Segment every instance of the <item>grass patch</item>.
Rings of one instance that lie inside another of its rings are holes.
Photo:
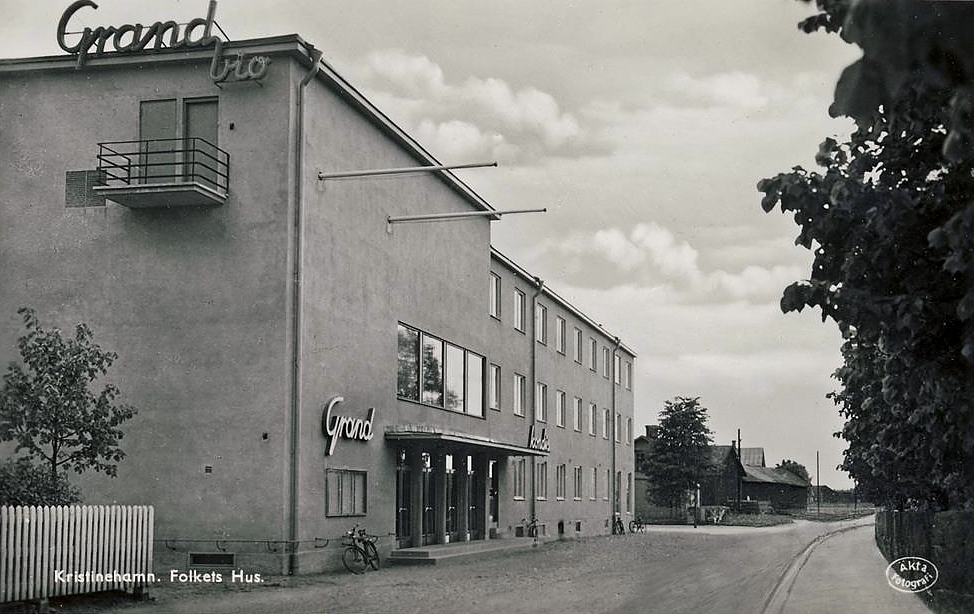
[[[869,506],[858,506],[856,509],[851,506],[822,506],[820,512],[814,505],[810,505],[808,509],[804,511],[793,513],[794,517],[812,521],[818,521],[827,522],[854,519],[872,515],[876,513],[876,508]]]
[[[766,527],[792,523],[794,519],[790,516],[771,514],[741,514],[727,513],[721,521],[719,525],[728,526]]]

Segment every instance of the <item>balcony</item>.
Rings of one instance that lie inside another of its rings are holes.
[[[105,183],[91,188],[98,194],[130,208],[189,207],[221,206],[227,199],[229,178],[229,154],[203,138],[187,137],[188,138],[106,142],[98,144],[98,169]]]

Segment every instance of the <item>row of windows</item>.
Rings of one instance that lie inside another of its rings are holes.
[[[483,386],[485,357],[405,325],[398,324],[398,350],[397,395],[401,398],[448,410],[480,417],[484,416]]]
[[[489,294],[490,298],[489,314],[496,319],[501,319],[501,277],[490,272]],[[548,345],[547,307],[539,302],[535,313],[535,331],[536,341],[544,345]],[[525,332],[526,294],[515,287],[514,294],[514,328],[520,332]],[[632,388],[632,363],[628,361],[623,364],[620,357],[617,353],[614,357],[614,379],[616,384],[624,384],[627,389]],[[556,315],[555,324],[555,349],[559,354],[566,355],[567,349],[567,324],[565,319]],[[584,338],[582,330],[574,327],[574,348],[573,352],[575,363],[583,364]],[[599,355],[598,343],[595,338],[589,337],[589,369],[594,372],[598,371]],[[602,346],[601,354],[602,374],[606,379],[610,378],[610,348]]]
[[[606,469],[604,483],[599,480],[601,471],[596,467],[591,467],[588,494],[589,500],[609,499],[609,485],[611,478],[611,469]],[[518,457],[512,464],[513,480],[513,498],[518,499],[525,499],[525,482],[526,460]],[[548,500],[548,474],[546,461],[538,461],[535,466],[534,496],[538,500]],[[555,471],[555,500],[563,500],[567,499],[567,465],[558,464]],[[582,466],[573,466],[573,500],[580,501],[585,497],[584,472]],[[632,512],[632,473],[627,473],[625,510]],[[622,471],[616,474],[616,493],[621,491]]]
[[[500,412],[502,397],[502,383],[501,368],[495,364],[490,364],[488,368],[487,391],[489,408]],[[526,404],[526,377],[514,372],[512,398],[513,414],[524,417]],[[537,421],[547,423],[549,419],[548,403],[549,397],[547,383],[537,382],[537,411],[535,417]],[[556,390],[554,415],[556,427],[566,428],[567,420],[567,394],[561,390]],[[573,397],[571,409],[574,431],[583,432],[584,415],[582,398]],[[589,403],[588,433],[593,436],[598,434],[599,412],[596,403]],[[611,416],[611,409],[604,409],[601,425],[602,438],[608,439]],[[623,434],[622,413],[616,413],[615,441],[619,442]],[[626,417],[626,445],[631,444],[633,437],[633,425],[631,417]]]

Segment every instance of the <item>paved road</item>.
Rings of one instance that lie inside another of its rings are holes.
[[[923,605],[911,595],[906,599],[885,586],[883,561],[871,540],[872,528],[857,528],[820,541],[792,582],[780,583],[812,542],[835,529],[865,524],[870,519],[849,523],[797,523],[781,527],[751,529],[715,527],[660,529],[641,534],[551,543],[531,552],[435,567],[396,567],[360,576],[340,574],[298,578],[290,588],[264,588],[243,592],[210,587],[193,592],[159,591],[157,603],[120,607],[117,612],[159,614],[166,612],[393,612],[397,614],[439,612],[485,613],[516,612],[558,613],[571,612],[625,613],[662,612],[675,614],[726,613],[764,614],[770,596],[779,595],[776,613],[883,612],[928,614]],[[908,607],[904,610],[889,609],[890,603]]]

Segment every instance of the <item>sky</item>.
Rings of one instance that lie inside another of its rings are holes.
[[[833,322],[822,323],[818,310],[782,315],[778,303],[784,286],[809,276],[811,253],[793,244],[799,230],[790,217],[761,211],[757,181],[800,165],[811,168],[819,143],[829,136],[848,136],[852,121],[829,118],[827,111],[838,74],[860,54],[835,36],[802,34],[795,25],[814,8],[796,0],[615,1],[429,0],[264,1],[220,0],[216,19],[232,40],[296,32],[323,51],[325,59],[444,164],[498,160],[500,167],[455,172],[497,209],[548,207],[547,214],[510,216],[492,224],[492,244],[620,337],[639,354],[635,365],[636,425],[654,424],[665,401],[676,396],[700,396],[718,444],[729,444],[740,428],[744,447],[764,447],[769,466],[789,457],[807,466],[814,478],[816,451],[821,453],[821,482],[837,488],[850,487],[849,477],[836,470],[845,444],[831,435],[843,424],[835,406],[824,396],[838,385],[830,376],[840,364],[840,337]],[[55,38],[56,24],[69,0],[1,0],[0,58],[60,54]],[[79,11],[71,25],[90,27],[173,19],[180,22],[206,15],[206,0],[99,0],[99,9]]]

